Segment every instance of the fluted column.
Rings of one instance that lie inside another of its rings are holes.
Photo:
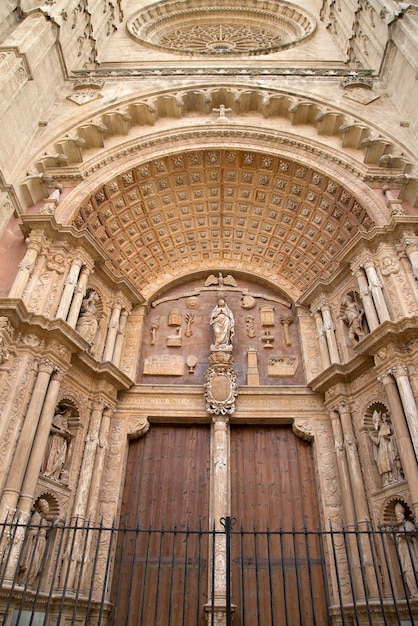
[[[13,284],[10,290],[9,295],[10,298],[20,298],[22,297],[36,262],[38,256],[42,248],[43,242],[43,238],[41,234],[34,232],[26,239],[27,249],[25,255],[21,262],[19,264],[17,273]]]
[[[92,472],[97,447],[99,443],[99,435],[103,412],[105,407],[105,403],[103,399],[99,398],[93,401],[93,407],[91,412],[89,430],[86,438],[81,468],[73,510],[73,518],[85,519],[88,500],[92,476]]]
[[[3,493],[2,506],[2,511],[16,508],[27,466],[40,416],[49,385],[51,375],[54,369],[54,365],[51,360],[45,359],[40,363],[37,377],[28,407],[16,448]]]
[[[413,506],[414,517],[418,520],[418,467],[414,448],[404,414],[396,383],[390,372],[388,372],[378,377],[384,386],[387,396],[391,413],[392,422],[398,446],[399,453],[405,477],[408,483]]]
[[[345,518],[344,522],[345,526],[351,529],[353,528],[356,520],[353,492],[346,452],[346,449],[339,411],[334,409],[329,412],[334,437],[338,476],[340,481],[342,501]],[[348,534],[347,539],[350,549],[350,560],[352,568],[356,571],[360,564],[354,535]],[[356,599],[362,595],[362,587],[360,579],[354,575],[353,580]]]
[[[115,346],[112,359],[112,363],[116,366],[119,366],[124,342],[125,334],[126,327],[128,318],[128,313],[126,310],[122,310],[120,317],[119,323],[119,327],[116,339]]]
[[[339,412],[334,409],[329,412],[335,444],[335,450],[338,473],[342,494],[342,502],[344,511],[345,523],[349,525],[353,525],[356,518],[353,496],[347,462],[347,459],[344,447],[344,439]]]
[[[121,304],[117,303],[113,308],[107,334],[103,356],[103,361],[111,361],[112,359],[115,346],[116,338],[119,327],[119,320],[121,312]]]
[[[362,301],[367,322],[370,332],[376,329],[379,325],[379,319],[378,319],[375,307],[369,288],[367,279],[363,269],[359,267],[355,273],[359,289],[360,296]]]
[[[354,507],[356,515],[356,522],[360,529],[366,530],[369,519],[369,512],[360,463],[352,421],[352,415],[348,404],[343,401],[338,406],[344,438],[344,443],[350,477],[350,481],[354,498]],[[373,559],[368,538],[360,536],[357,550],[361,549],[367,582],[368,595],[377,597],[378,591],[373,565]]]
[[[340,359],[337,344],[335,333],[335,326],[332,317],[329,304],[327,303],[322,303],[320,308],[322,313],[323,320],[323,324],[326,336],[329,352],[331,363],[340,363]]]
[[[390,317],[386,302],[383,295],[382,286],[377,274],[374,263],[370,258],[365,262],[364,267],[368,280],[369,288],[371,292],[380,323],[386,321],[390,321]]]
[[[61,384],[64,373],[56,369],[52,374],[39,420],[23,482],[18,507],[24,513],[29,513],[33,504],[34,494],[42,464],[58,399]]]
[[[65,285],[56,314],[56,318],[61,318],[65,320],[69,311],[71,303],[76,286],[82,264],[82,259],[78,257],[74,259],[67,276],[65,283]]]
[[[67,319],[67,323],[73,328],[75,328],[80,312],[81,306],[86,292],[88,281],[90,274],[90,269],[85,266],[81,270],[77,285],[75,286],[74,295],[71,304]]]
[[[403,408],[406,418],[415,452],[417,458],[418,460],[418,411],[408,376],[408,371],[406,367],[401,365],[398,365],[392,368],[392,373],[395,378]]]
[[[319,310],[315,310],[313,314],[316,326],[318,339],[320,357],[322,369],[326,369],[330,364],[330,359],[327,342],[326,338],[324,334],[324,328],[322,316]]]

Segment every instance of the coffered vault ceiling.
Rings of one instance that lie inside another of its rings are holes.
[[[328,278],[336,266],[335,256],[357,231],[367,232],[375,223],[350,191],[337,181],[321,172],[287,158],[249,150],[219,149],[196,149],[153,159],[110,179],[83,203],[72,222],[79,231],[87,230],[104,247],[115,275],[125,276],[145,297],[149,297],[158,285],[189,272],[217,266],[252,272],[272,280],[290,294],[302,294],[317,277]]]

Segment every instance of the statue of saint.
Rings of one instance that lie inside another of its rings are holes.
[[[342,312],[342,318],[348,326],[348,332],[349,338],[354,345],[364,337],[364,333],[362,325],[364,311],[358,307],[358,306],[351,296],[347,294],[344,298],[342,302],[343,307]]]
[[[223,298],[219,298],[217,304],[212,311],[210,319],[210,325],[212,326],[214,334],[214,343],[212,347],[219,349],[231,349],[234,335],[234,317],[232,312]]]
[[[417,577],[418,571],[418,545],[417,532],[414,523],[405,518],[405,509],[399,501],[395,506],[395,512],[397,523],[397,529],[396,538],[399,558],[404,576],[411,598],[418,597]]]
[[[98,292],[92,291],[89,295],[84,298],[82,303],[81,310],[76,326],[76,331],[87,341],[92,344],[95,338],[98,325],[98,315],[96,303],[99,298]]]
[[[32,514],[25,539],[22,555],[19,566],[18,580],[21,583],[33,586],[40,572],[47,542],[47,531],[49,524],[47,517],[49,510],[49,505],[46,499],[40,498],[35,505]]]
[[[383,485],[385,486],[391,483],[399,481],[403,478],[399,456],[394,439],[394,436],[386,414],[375,410],[372,417],[374,425],[375,432],[369,431],[369,435],[374,445],[375,453],[375,459],[379,473],[382,477]]]
[[[68,419],[72,413],[71,408],[63,412],[59,412],[54,416],[42,466],[41,473],[45,476],[59,481],[67,459],[68,449],[68,445],[73,436],[68,428]]]

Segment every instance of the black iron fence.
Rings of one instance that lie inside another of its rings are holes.
[[[3,626],[88,626],[215,626],[235,624],[240,626],[353,625],[418,625],[418,595],[417,591],[418,545],[416,532],[397,528],[346,528],[319,530],[288,528],[244,528],[229,517],[209,530],[183,524],[167,530],[164,525],[132,528],[89,524],[25,523],[14,520],[0,524],[0,619]]]

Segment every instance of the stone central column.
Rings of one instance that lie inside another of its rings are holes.
[[[226,626],[228,618],[228,605],[227,590],[228,586],[227,573],[227,548],[223,522],[230,516],[230,457],[229,416],[235,411],[235,400],[237,395],[236,372],[233,367],[232,344],[234,333],[234,316],[223,298],[219,297],[218,302],[212,312],[210,321],[214,334],[214,343],[210,346],[209,367],[205,374],[206,382],[205,387],[206,411],[212,415],[210,463],[211,470],[210,491],[210,522],[213,532],[209,558],[209,600],[206,606],[208,623],[213,623],[217,626]]]

